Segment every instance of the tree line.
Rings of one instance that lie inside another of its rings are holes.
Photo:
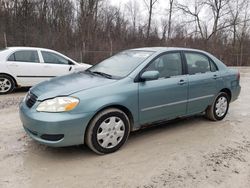
[[[189,47],[201,49],[211,52],[226,63],[227,65],[240,66],[250,65],[250,12],[249,10],[250,0],[191,0],[187,1],[173,0],[131,0],[121,6],[114,6],[110,4],[108,0],[0,0],[0,49],[9,46],[33,46],[49,48],[59,51],[71,57],[76,60],[93,64],[115,53],[124,49],[148,46],[166,46]],[[162,4],[165,3],[167,8],[159,15],[157,12]]]

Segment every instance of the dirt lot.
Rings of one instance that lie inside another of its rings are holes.
[[[96,155],[87,148],[83,146],[60,148],[52,148],[41,145],[32,140],[25,134],[18,116],[18,103],[25,94],[22,90],[10,95],[0,96],[0,183],[0,187],[76,187],[143,187],[147,188],[156,187],[233,187],[250,187],[250,90],[250,68],[241,68],[241,79],[242,91],[238,100],[230,105],[229,113],[223,121],[219,122],[211,122],[199,116],[180,120],[132,133],[126,145],[119,151],[110,155],[100,156]]]

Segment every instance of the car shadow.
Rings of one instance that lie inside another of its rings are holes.
[[[14,89],[13,93],[12,91],[13,95],[15,93],[19,93],[28,92],[30,88],[31,87],[23,87],[22,88],[18,88]]]

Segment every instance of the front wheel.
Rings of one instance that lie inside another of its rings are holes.
[[[15,87],[15,83],[11,77],[6,75],[0,75],[0,95],[3,94],[11,93],[13,91]]]
[[[226,92],[220,92],[215,99],[212,105],[208,107],[205,114],[207,118],[213,121],[218,121],[223,119],[226,115],[228,111],[229,105],[229,98]]]
[[[126,114],[122,111],[118,109],[114,108],[112,108],[104,110],[96,115],[90,123],[86,133],[86,143],[90,149],[99,154],[106,154],[114,152],[118,150],[126,141],[129,135],[130,129],[130,123],[129,119]]]

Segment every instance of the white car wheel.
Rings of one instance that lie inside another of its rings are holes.
[[[12,78],[6,75],[0,75],[0,94],[6,94],[12,92],[15,86],[15,84]]]

